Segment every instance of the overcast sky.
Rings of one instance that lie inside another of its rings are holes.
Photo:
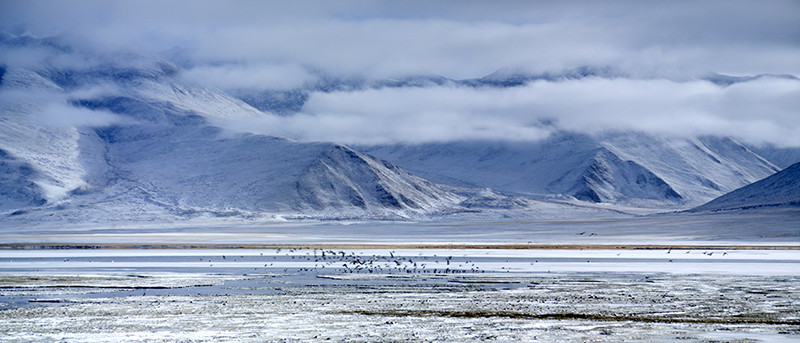
[[[800,75],[800,1],[289,1],[0,1],[0,26],[12,31],[24,23],[34,35],[47,35],[69,30],[107,49],[129,46],[160,52],[176,46],[186,48],[195,67],[186,72],[222,89],[239,88],[282,89],[296,87],[313,78],[310,68],[338,75],[357,75],[369,78],[389,78],[432,73],[454,79],[479,78],[503,68],[552,73],[585,65],[614,67],[635,79],[593,79],[565,82],[539,82],[520,88],[480,90],[454,87],[440,87],[312,94],[302,113],[290,118],[269,117],[246,126],[308,140],[331,140],[349,143],[445,140],[479,138],[539,139],[549,133],[540,123],[556,123],[559,128],[587,132],[622,128],[669,134],[727,134],[751,141],[800,146],[800,82],[766,79],[725,88],[691,78],[711,72],[731,75],[782,74]]]

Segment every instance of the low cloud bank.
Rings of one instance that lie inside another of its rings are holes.
[[[239,130],[280,134],[306,141],[335,141],[354,144],[413,143],[477,139],[508,140],[536,140],[546,137],[555,130],[565,130],[592,134],[617,130],[628,130],[665,135],[719,135],[732,136],[753,143],[770,143],[780,146],[800,146],[800,81],[775,78],[768,78],[722,87],[706,81],[679,82],[663,80],[602,79],[598,78],[559,82],[535,82],[523,87],[507,88],[436,87],[420,88],[388,88],[349,92],[312,93],[301,113],[290,117],[269,116],[233,122],[232,127]]]

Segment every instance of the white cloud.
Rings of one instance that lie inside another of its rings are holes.
[[[308,81],[314,78],[303,68],[296,65],[284,65],[262,64],[255,65],[227,64],[225,65],[205,65],[193,68],[187,72],[190,76],[204,81],[223,89],[236,89],[240,88],[257,89],[289,89],[303,86]]]
[[[41,110],[30,115],[29,120],[33,123],[40,125],[59,127],[100,127],[124,123],[129,121],[111,112],[94,110],[85,108],[72,106],[65,103],[48,103]]]

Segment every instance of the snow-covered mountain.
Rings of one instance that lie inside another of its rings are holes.
[[[100,52],[87,50],[63,37],[41,39],[4,34],[0,42],[6,51],[31,56],[27,62],[4,61],[0,84],[2,118],[0,124],[0,210],[15,217],[29,216],[37,219],[98,220],[124,218],[135,220],[168,216],[226,215],[248,213],[324,218],[358,217],[397,218],[450,210],[465,198],[382,161],[335,143],[302,143],[280,137],[229,132],[214,125],[219,120],[264,114],[223,92],[183,78],[179,67],[157,56],[123,51]]]
[[[544,140],[534,142],[482,141],[349,147],[338,143],[294,141],[280,136],[234,132],[223,128],[226,120],[268,115],[223,91],[189,78],[179,66],[157,54],[107,49],[97,50],[66,34],[44,39],[1,33],[0,38],[0,112],[0,213],[19,221],[65,220],[79,222],[119,220],[141,221],[204,217],[275,218],[417,218],[439,214],[488,213],[518,216],[547,212],[558,216],[584,211],[583,215],[594,216],[593,203],[652,208],[689,208],[777,172],[777,167],[734,139],[721,137],[664,137],[632,132],[620,132],[591,135],[559,131]],[[457,81],[435,76],[390,80],[318,78],[310,89],[284,91],[264,106],[284,108],[283,116],[301,108],[310,91],[340,91],[379,87],[430,87],[446,85],[477,87],[512,87],[538,78],[554,82],[586,77],[625,77],[613,69],[580,68],[552,74],[530,75],[507,70],[479,79]]]
[[[713,212],[783,207],[800,207],[800,163],[796,163],[781,171],[764,179],[738,189],[717,198],[707,203],[693,209],[692,212],[704,212],[709,211]]]
[[[560,194],[591,202],[601,202],[650,207],[683,207],[700,204],[723,194],[772,174],[779,169],[731,138],[710,137],[682,138],[659,137],[637,133],[614,133],[595,136],[562,132],[540,142],[460,142],[358,147],[363,151],[390,161],[419,175],[440,183],[489,187],[495,190],[530,195]]]

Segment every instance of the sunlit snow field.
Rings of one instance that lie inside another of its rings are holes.
[[[800,342],[800,246],[791,215],[771,230],[745,232],[732,225],[718,235],[701,216],[677,222],[696,230],[678,230],[669,225],[655,225],[637,234],[632,222],[562,222],[406,223],[325,223],[263,227],[232,226],[227,230],[192,228],[142,228],[135,232],[120,230],[88,230],[78,235],[40,230],[24,236],[18,232],[0,236],[0,320],[0,342],[136,342],[391,341],[465,342],[469,341],[666,342]],[[735,223],[737,218],[726,218],[723,223]]]

